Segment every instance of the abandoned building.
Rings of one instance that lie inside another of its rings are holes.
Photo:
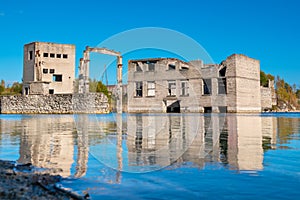
[[[123,111],[131,113],[166,112],[194,112],[198,113],[217,112],[231,112],[235,113],[246,112],[259,112],[272,109],[272,106],[277,104],[274,86],[274,82],[270,82],[268,87],[260,87],[260,65],[259,61],[240,54],[233,54],[219,64],[205,64],[200,60],[185,62],[175,58],[156,58],[133,60],[128,61],[128,83],[125,98],[123,93],[123,101],[127,102],[127,107],[124,103]],[[60,44],[44,42],[35,42],[24,45],[23,84],[23,95],[74,94],[75,70],[75,46],[67,44]],[[87,50],[93,52],[95,51],[107,54],[107,49],[100,49],[90,48]],[[120,53],[109,50],[109,55],[111,52],[121,58]]]
[[[134,60],[128,61],[128,113],[156,112],[226,112],[231,112],[235,113],[246,112],[261,112],[263,103],[263,109],[271,108],[273,103],[272,98],[272,87],[262,89],[260,86],[260,65],[259,61],[240,54],[233,54],[220,64],[204,64],[201,60],[186,62],[173,58],[157,58]]]
[[[268,86],[266,87],[261,86],[261,101],[262,111],[268,111],[273,110],[273,106],[276,106],[277,104],[277,98],[276,91],[274,85],[275,85],[275,81],[273,80],[269,80],[268,82]]]
[[[75,78],[75,46],[67,44],[60,44],[44,42],[35,42],[24,45],[24,52],[23,75],[23,95],[38,94],[64,94],[73,93],[73,85]]]

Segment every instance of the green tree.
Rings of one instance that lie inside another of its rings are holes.
[[[0,94],[2,94],[5,90],[5,89],[1,84],[0,86]]]
[[[0,94],[4,93],[5,91],[5,82],[2,78],[0,88]]]
[[[278,100],[289,104],[295,107],[298,107],[298,102],[296,93],[293,91],[293,87],[291,86],[278,76],[277,75],[276,82],[276,89]]]
[[[10,89],[11,93],[17,94],[21,94],[22,92],[22,84],[17,82],[14,82],[11,88]]]
[[[297,92],[297,88],[296,84],[293,84],[292,87],[294,93],[296,93]]]
[[[104,94],[108,97],[109,103],[111,100],[111,96],[110,92],[109,92],[107,87],[100,81],[97,82],[96,92],[100,92]]]
[[[268,85],[268,79],[266,75],[263,71],[260,71],[260,85],[264,87],[267,87]]]
[[[109,92],[106,86],[100,81],[97,82],[96,92],[101,92],[105,94],[105,95],[109,95]]]
[[[272,81],[276,79],[275,78],[274,76],[270,74],[266,74],[267,79]]]
[[[5,82],[2,78],[1,83],[1,85],[4,89],[5,87]]]
[[[296,92],[296,95],[299,100],[300,98],[300,90],[299,88]]]
[[[269,85],[269,80],[273,81],[275,78],[274,76],[270,74],[266,74],[265,72],[261,71],[260,72],[260,85],[264,87],[268,87]]]

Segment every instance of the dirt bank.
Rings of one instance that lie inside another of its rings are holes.
[[[87,194],[83,197],[78,195],[74,193],[69,190],[63,188],[58,184],[61,179],[60,175],[49,175],[51,174],[55,174],[55,171],[34,168],[31,164],[22,165],[18,165],[14,162],[8,161],[4,161],[0,160],[0,199],[29,199],[27,200],[36,199],[42,200],[43,199],[47,200],[58,199],[89,199],[89,195]]]

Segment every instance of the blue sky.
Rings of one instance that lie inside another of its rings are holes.
[[[41,41],[76,44],[77,63],[86,45],[95,46],[111,36],[130,29],[145,27],[159,27],[174,30],[189,36],[202,45],[217,64],[233,53],[241,53],[261,61],[261,69],[268,73],[279,75],[291,84],[295,83],[300,86],[299,76],[300,72],[300,16],[299,12],[300,4],[298,0],[212,0],[208,1],[196,0],[179,0],[123,1],[119,0],[111,1],[90,0],[80,1],[76,0],[68,1],[60,1],[56,0],[46,1],[0,0],[0,79],[4,79],[8,82],[21,81],[22,77],[23,53],[23,45],[33,41]]]

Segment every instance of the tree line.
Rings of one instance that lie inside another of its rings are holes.
[[[298,89],[296,84],[291,85],[287,83],[284,79],[279,76],[274,77],[274,76],[270,74],[266,74],[265,72],[261,71],[260,74],[260,82],[261,86],[268,87],[269,81],[270,80],[275,81],[275,89],[276,91],[278,104],[283,103],[290,105],[295,108],[296,108],[300,109],[300,89],[299,87]]]
[[[0,86],[0,95],[15,95],[22,94],[22,90],[23,84],[18,82],[15,82],[11,85],[6,85],[5,81],[2,78]],[[109,97],[111,95],[106,86],[100,81],[98,81],[94,79],[95,80],[90,80],[90,92],[101,92],[105,94],[105,95]],[[78,83],[78,80],[77,81]]]
[[[16,82],[15,82],[10,86],[11,85],[6,85],[4,80],[2,78],[0,86],[0,95],[21,95],[22,93],[22,83]]]

